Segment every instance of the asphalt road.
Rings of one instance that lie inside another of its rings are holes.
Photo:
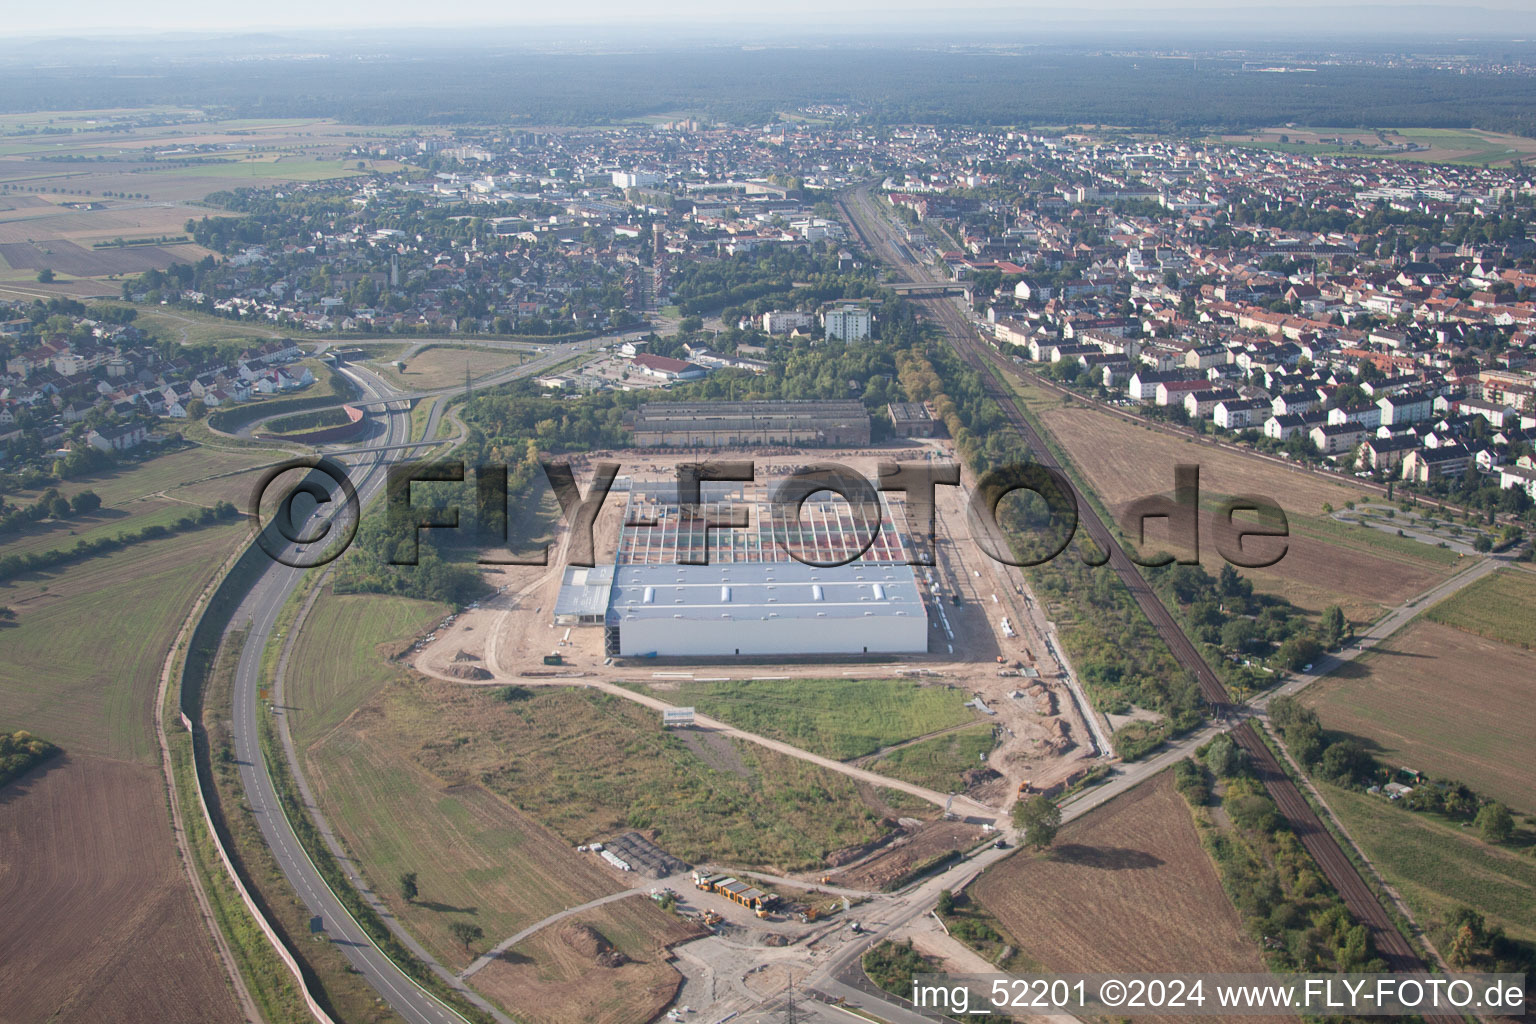
[[[449,1024],[463,1018],[420,988],[376,947],[333,894],[301,846],[281,808],[257,738],[258,716],[270,713],[258,699],[261,660],[279,611],[309,570],[291,568],[274,562],[253,586],[233,616],[231,630],[249,628],[235,674],[232,734],[241,782],[254,817],[286,880],[313,915],[321,918],[324,933],[344,954],[348,960],[399,1016],[412,1024]],[[385,484],[385,463],[404,455],[399,451],[377,453],[350,471],[364,510]],[[410,440],[410,413],[404,400],[384,406],[385,443],[398,445]],[[554,347],[544,356],[519,366],[502,380],[538,373],[590,346],[581,344]],[[397,397],[385,383],[353,368],[348,372],[374,402]],[[442,411],[434,410],[433,426]],[[290,765],[296,774],[300,766]]]

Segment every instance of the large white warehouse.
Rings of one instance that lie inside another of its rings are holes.
[[[745,509],[746,527],[702,529],[700,516],[685,516],[671,487],[636,485],[630,490],[614,567],[569,575],[556,609],[561,622],[593,621],[592,610],[604,606],[605,650],[611,656],[658,657],[926,653],[929,628],[923,594],[907,558],[902,532],[887,496],[880,495],[878,525],[862,521],[846,503],[824,492],[803,505],[798,522],[772,522],[763,491],[709,485],[705,516],[718,523]],[[807,561],[832,562],[858,555],[843,565],[812,565]],[[790,545],[806,562],[791,557]]]
[[[606,628],[609,653],[624,656],[682,656],[909,653],[927,651],[928,620],[912,568],[902,564],[856,562],[833,568],[823,568],[792,561],[706,565],[630,565],[618,567],[611,593]]]

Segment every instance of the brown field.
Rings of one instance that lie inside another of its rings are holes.
[[[1259,589],[1278,594],[1302,608],[1316,612],[1335,602],[1356,622],[1372,621],[1383,611],[1426,589],[1445,575],[1448,567],[1426,548],[1422,559],[1377,546],[1316,536],[1305,521],[1316,520],[1322,530],[1325,503],[1338,508],[1366,494],[1326,475],[1303,472],[1207,444],[1198,444],[1080,405],[1062,406],[1053,401],[1037,405],[1037,413],[1076,468],[1114,515],[1121,516],[1130,502],[1146,496],[1172,494],[1176,464],[1199,465],[1202,504],[1230,494],[1252,494],[1272,497],[1298,527],[1291,531],[1286,556],[1270,569],[1243,569]],[[1215,546],[1210,512],[1201,515],[1201,561],[1213,574],[1224,561]],[[1147,550],[1168,549],[1166,522],[1154,519],[1148,521]]]
[[[44,239],[36,242],[16,242],[0,244],[0,256],[13,270],[38,270],[49,268],[60,274],[78,277],[104,276],[114,274],[137,274],[149,269],[165,269],[175,262],[196,262],[209,252],[197,245],[143,246],[96,249],[82,247],[73,242],[57,239]]]
[[[1052,850],[1043,854],[1017,853],[984,872],[968,891],[998,922],[1027,955],[1052,972],[1212,972],[1259,973],[1265,970],[1255,943],[1247,937],[1201,842],[1184,800],[1173,788],[1171,774],[1166,773],[1063,827]]]
[[[102,758],[66,755],[0,791],[0,937],[0,1022],[91,1022],[111,1020],[135,1024],[199,1024],[242,1019],[179,867],[157,768]]]
[[[476,988],[531,1024],[645,1024],[659,1015],[673,1000],[682,977],[667,961],[666,948],[704,934],[697,926],[664,911],[643,896],[610,903],[544,929],[477,973],[473,979]],[[583,926],[594,929],[631,962],[613,967],[601,965],[590,953],[589,936],[577,931]]]
[[[1350,733],[1370,742],[1383,762],[1458,780],[1521,811],[1536,811],[1536,763],[1530,756],[1530,737],[1536,733],[1536,703],[1532,703],[1531,653],[1434,622],[1418,620],[1356,661],[1347,664],[1306,691],[1303,699],[1317,710],[1325,728]]]

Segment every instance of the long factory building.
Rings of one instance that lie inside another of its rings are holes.
[[[791,550],[810,560],[829,563],[857,553],[872,531],[848,504],[824,494],[805,502],[798,522],[773,522],[765,493],[751,486],[708,484],[701,516],[685,516],[669,484],[635,485],[630,490],[614,566],[568,570],[554,613],[561,624],[594,623],[602,606],[606,654],[617,657],[659,657],[922,653],[927,651],[929,626],[924,599],[906,554],[899,503],[880,494],[879,528],[864,553],[843,565],[811,565],[791,557]],[[724,521],[731,511],[745,508],[749,518],[747,527],[703,529],[705,519]]]

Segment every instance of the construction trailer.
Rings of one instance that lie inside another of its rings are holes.
[[[716,893],[764,917],[778,902],[778,898],[775,894],[761,890],[730,876],[720,875],[707,875],[696,870],[692,875],[696,888]]]

